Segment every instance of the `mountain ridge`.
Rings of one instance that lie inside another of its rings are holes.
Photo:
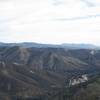
[[[16,43],[6,43],[0,42],[0,46],[4,46],[2,47],[8,46],[12,47],[13,46],[19,46],[29,48],[30,47],[43,48],[61,48],[74,49],[100,49],[100,47],[92,44],[88,44],[80,43],[79,44],[75,43],[69,43],[55,44],[45,44],[32,42],[28,42]]]

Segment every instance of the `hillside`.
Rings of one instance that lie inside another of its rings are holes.
[[[85,74],[89,74],[99,72],[100,68],[100,52],[99,50],[87,49],[76,49],[56,48],[41,48],[29,47],[27,48],[19,46],[10,46],[12,47],[6,46],[2,46],[4,47],[0,47],[0,98],[2,98],[4,100],[16,100],[17,97],[17,100],[30,100],[31,97],[37,100],[41,100],[40,98],[50,97],[55,93],[57,92],[65,86],[66,86],[66,83],[71,77],[80,75]],[[47,100],[49,99],[44,99]]]
[[[100,62],[100,50],[84,49],[74,49],[76,50],[61,48],[27,48],[16,46],[14,47],[1,47],[0,50],[0,59],[5,61],[10,62],[26,65],[28,65],[30,68],[35,69],[43,69],[47,70],[46,69],[54,71],[58,71],[75,70],[84,70],[88,69],[92,67],[95,69],[95,68],[99,68]]]

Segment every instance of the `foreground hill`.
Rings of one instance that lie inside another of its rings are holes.
[[[66,86],[66,81],[70,79],[71,77],[80,75],[85,74],[95,73],[99,71],[100,69],[100,50],[88,49],[74,49],[58,48],[54,48],[48,47],[44,48],[28,47],[27,48],[19,46],[10,46],[12,47],[6,46],[1,46],[0,49],[0,98],[4,100],[30,100],[31,97],[32,99],[33,100],[43,100],[41,99],[43,98],[52,96],[52,95],[65,86]],[[43,99],[44,100],[49,100],[47,99]]]

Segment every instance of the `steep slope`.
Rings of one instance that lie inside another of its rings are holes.
[[[26,65],[32,68],[33,69],[44,69],[56,71],[60,71],[73,70],[89,69],[91,67],[97,68],[98,67],[99,69],[100,61],[100,51],[98,50],[81,49],[71,50],[60,48],[26,48],[15,46],[17,47],[7,47],[3,49],[2,47],[1,49],[0,56],[1,60],[4,60],[8,62],[17,62],[15,63]],[[94,54],[91,53],[93,52]]]

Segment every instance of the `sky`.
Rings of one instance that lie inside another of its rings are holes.
[[[89,43],[91,44],[100,45],[100,0],[0,0],[0,42],[32,42],[57,44],[66,43]]]

